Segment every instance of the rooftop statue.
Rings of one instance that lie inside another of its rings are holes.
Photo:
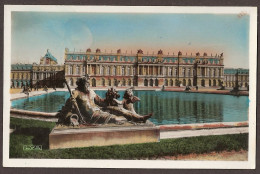
[[[163,54],[163,51],[160,49],[158,52],[158,54]]]
[[[119,94],[117,92],[114,88],[108,89],[105,100],[103,99],[94,92],[93,90],[89,89],[89,77],[83,77],[76,80],[77,87],[72,93],[68,85],[67,85],[71,95],[57,115],[59,119],[57,124],[70,125],[75,126],[81,124],[108,124],[106,123],[123,124],[127,121],[135,122],[141,122],[143,123],[153,115],[151,114],[143,116],[136,113],[133,107],[133,103],[140,100],[139,98],[134,96],[131,89],[126,90],[123,101],[116,100],[119,98]],[[121,120],[120,116],[126,118]]]
[[[137,52],[137,54],[143,54],[143,52],[140,48]]]

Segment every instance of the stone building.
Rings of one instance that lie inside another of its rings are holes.
[[[139,86],[144,87],[163,86],[219,86],[223,83],[224,77],[224,73],[223,54],[213,56],[213,55],[208,56],[207,53],[202,54],[198,53],[194,55],[184,55],[179,51],[177,55],[163,54],[163,50],[159,50],[157,54],[144,54],[140,48],[136,54],[132,54],[122,53],[120,49],[115,53],[105,53],[98,49],[93,53],[90,48],[85,51],[87,52],[71,52],[67,49],[65,49],[65,77],[71,86],[76,86],[76,81],[80,76],[88,74],[90,77],[90,85],[94,87],[97,86]]]
[[[32,84],[35,85],[43,86],[47,85],[47,87],[63,87],[64,73],[64,65],[58,65],[57,59],[47,50],[47,52],[44,57],[43,56],[40,60],[40,64],[38,64],[34,63],[32,66]]]
[[[249,83],[249,69],[245,69],[239,68],[238,69],[232,68],[225,68],[224,71],[224,81],[225,81],[224,83],[226,87],[235,87],[236,83],[236,79],[238,79],[238,85],[241,87],[248,87]]]
[[[32,73],[32,64],[21,64],[17,63],[19,64],[12,64],[11,67],[11,88],[22,88],[22,87],[27,85],[27,86],[31,84],[32,83],[31,79]]]
[[[24,86],[32,86],[30,87],[37,85],[40,87],[46,85],[48,86],[46,87],[63,87],[64,77],[64,65],[58,65],[57,60],[47,49],[47,52],[44,57],[43,56],[40,60],[40,64],[32,63],[34,64],[12,64],[11,67],[11,88],[20,88]]]

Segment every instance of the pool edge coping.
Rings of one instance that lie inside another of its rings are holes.
[[[157,125],[160,127],[160,131],[172,131],[189,130],[207,129],[225,128],[242,127],[247,127],[249,126],[249,122],[247,121],[242,121],[238,122],[222,122],[204,123],[183,124],[179,124],[161,125]]]
[[[225,128],[244,127],[249,127],[249,122],[247,121],[242,121],[240,122],[223,122],[203,123],[183,124],[158,125],[156,125],[160,130],[161,132],[166,131],[177,131],[190,130],[209,129]],[[18,119],[19,118],[26,117],[26,119],[38,119],[40,116],[40,119],[38,120],[45,121],[44,119],[49,120],[47,119],[57,118],[56,116],[57,112],[47,113],[45,112],[29,111],[17,109],[12,109],[11,108],[10,113],[10,117],[18,118],[15,116],[12,116],[11,114],[18,115],[19,115]]]

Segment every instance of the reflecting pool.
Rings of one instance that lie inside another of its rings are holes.
[[[241,96],[239,97],[227,95],[194,93],[176,92],[156,91],[134,91],[134,95],[139,97],[141,101],[134,104],[137,113],[142,114],[147,114],[153,112],[153,117],[149,120],[157,125],[172,124],[206,123],[215,122],[227,122],[248,121],[248,113],[249,103],[248,96]],[[12,108],[36,111],[49,112],[56,112],[61,109],[69,95],[69,93],[67,92],[56,91],[58,92],[49,93],[44,95],[31,97],[29,98],[16,100],[12,101]],[[95,91],[95,92],[104,99],[106,91]],[[119,91],[121,101],[124,91]]]

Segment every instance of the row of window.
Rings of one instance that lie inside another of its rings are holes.
[[[12,77],[10,78],[15,79],[29,79],[30,77],[30,75],[26,73],[19,73],[21,74],[17,73],[12,73]]]
[[[234,75],[229,75],[231,76],[226,76],[226,81],[235,81],[236,80],[236,76]],[[248,76],[238,76],[238,80],[244,81],[243,80],[247,81],[248,80]]]
[[[11,88],[21,88],[21,87],[30,85],[30,81],[11,81]]]
[[[50,79],[51,80],[56,78],[56,77],[55,73],[34,73],[33,76],[34,81],[35,80],[39,80]]]
[[[207,60],[199,60],[198,63],[207,64],[219,64],[220,62],[219,60],[215,59],[211,59]],[[86,56],[71,56],[66,60],[86,60]],[[101,56],[97,59],[100,61],[112,61],[116,60],[116,57],[103,57]],[[162,61],[169,63],[178,63],[178,58],[164,58],[164,60]],[[195,59],[191,59],[181,58],[180,61],[180,63],[185,63],[183,64],[190,63],[195,63]],[[146,57],[142,58],[142,62],[154,62],[154,63],[158,61],[158,58],[144,58]],[[131,62],[133,62],[135,60],[134,58],[122,57],[121,56],[120,61]],[[95,59],[93,55],[92,57],[91,55],[90,60],[94,60]]]
[[[126,86],[126,85],[130,86],[132,85],[132,81],[133,80],[129,79],[127,81],[124,79],[123,78],[122,82],[116,79],[113,80],[113,81],[110,79],[108,79],[107,82],[108,84],[107,85],[110,86]],[[94,77],[91,81],[92,87],[96,87],[96,81],[97,81]],[[71,86],[75,85],[75,83],[73,79],[71,78],[69,81],[69,85]],[[106,82],[106,80],[102,78],[101,80],[101,84],[102,86],[106,86]]]
[[[117,67],[115,66],[111,66],[113,67],[107,66],[108,67],[100,66],[98,69],[95,65],[93,66],[89,66],[89,74],[111,75],[131,75],[135,74],[135,69],[128,66],[126,67],[121,67],[121,73],[117,74]],[[160,75],[177,76],[178,74],[177,68],[157,67],[158,66],[148,68],[147,66],[139,66],[139,75]],[[196,75],[204,76],[208,75],[209,77],[213,76],[211,77],[221,76],[221,69],[215,69],[217,68],[212,69],[208,69],[208,73],[205,73],[205,68],[201,68],[200,74]],[[75,70],[77,71],[75,73],[72,65],[71,64],[68,68],[68,75],[74,75],[72,74],[78,75],[85,74],[85,68],[83,65],[82,72],[81,71],[80,66],[76,66]],[[195,69],[191,70],[191,68],[185,69],[187,68],[182,68],[182,72],[179,74],[183,77],[189,76],[187,77],[189,77],[195,74]],[[99,70],[99,73],[96,71]],[[173,73],[174,70],[174,75]]]
[[[54,68],[49,69],[45,68],[42,67],[42,68],[39,67],[34,69],[34,71],[59,71],[63,69],[63,68],[61,65],[60,67]]]
[[[226,87],[235,87],[235,83],[233,82],[226,82]],[[237,85],[239,85],[239,87],[248,87],[248,83],[246,81],[245,83],[241,82]]]
[[[120,81],[116,79],[112,80],[111,79],[107,79],[107,85],[110,86],[130,86],[134,85],[131,83],[134,82],[130,79],[127,80],[123,79]],[[157,79],[144,79],[143,84],[145,86],[158,86],[159,84],[159,80]],[[178,86],[178,81],[176,78],[174,82],[171,78],[170,80],[166,79],[164,81],[164,85],[167,86]],[[219,86],[222,84],[221,80],[217,80],[215,79],[213,80],[209,80],[208,86]],[[181,86],[192,86],[192,81],[191,79],[185,80],[187,79],[184,79],[179,82],[183,85]],[[91,78],[91,85],[92,87],[96,87],[97,81],[94,77],[92,80]],[[106,81],[103,77],[101,80],[101,84],[102,86],[106,86]],[[71,86],[76,85],[73,83],[75,83],[73,79],[71,78],[69,81],[69,85]],[[205,86],[205,80],[204,79],[200,80],[200,86]]]

